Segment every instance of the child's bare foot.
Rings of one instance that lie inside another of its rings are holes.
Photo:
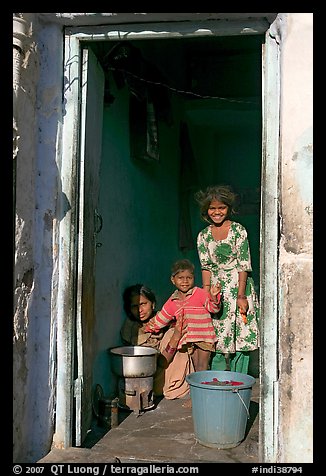
[[[192,407],[192,403],[191,399],[187,400],[182,404],[182,407],[189,409],[193,408]]]

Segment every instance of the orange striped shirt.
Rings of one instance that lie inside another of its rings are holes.
[[[178,350],[184,344],[188,343],[203,342],[215,343],[217,338],[210,313],[218,313],[221,307],[220,301],[221,297],[219,293],[217,296],[217,301],[213,301],[210,294],[204,289],[198,287],[194,287],[188,291],[184,300],[179,299],[178,289],[173,293],[163,306],[161,310],[150,320],[146,327],[145,331],[155,333],[167,326],[172,320],[177,321],[182,315],[184,320],[184,324],[186,331],[182,336],[178,344]]]

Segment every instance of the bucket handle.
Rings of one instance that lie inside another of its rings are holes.
[[[237,394],[245,408],[247,413],[247,419],[251,418],[250,417],[250,414],[248,409],[245,403],[238,390],[239,389],[233,389],[235,390],[231,390],[236,393],[237,393]]]

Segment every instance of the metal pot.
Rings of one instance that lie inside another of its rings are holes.
[[[139,377],[146,377],[153,376],[156,371],[157,365],[157,359],[158,351],[154,348],[142,346],[123,346],[119,347],[115,347],[108,350],[111,356],[111,367],[113,372],[120,377],[132,378]]]

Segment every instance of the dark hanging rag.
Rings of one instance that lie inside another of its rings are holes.
[[[189,203],[190,195],[198,185],[198,180],[196,168],[196,163],[191,144],[189,134],[187,123],[181,122],[180,127],[179,146],[180,144],[180,166],[179,189],[179,248],[183,251],[191,250],[195,248],[194,240],[192,235],[190,214],[189,207]]]

